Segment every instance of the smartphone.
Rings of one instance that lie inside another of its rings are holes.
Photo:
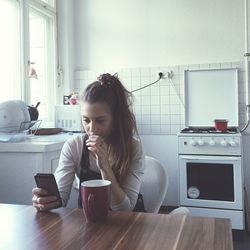
[[[59,205],[56,207],[61,207],[62,205],[62,203],[60,195],[56,181],[54,175],[50,173],[38,173],[34,176],[37,187],[44,189],[49,193],[45,196],[49,195],[56,196],[59,202]]]

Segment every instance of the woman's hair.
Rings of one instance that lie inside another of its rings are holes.
[[[123,86],[117,75],[118,74],[112,75],[107,73],[99,76],[96,81],[87,86],[81,98],[81,101],[86,102],[93,103],[100,102],[105,103],[109,106],[112,113],[113,121],[113,128],[110,137],[108,138],[109,148],[109,153],[111,157],[113,164],[112,168],[116,176],[121,183],[128,173],[131,162],[133,159],[134,144],[133,141],[133,135],[137,134],[137,131],[135,117],[131,110],[133,101],[133,97],[131,93]]]

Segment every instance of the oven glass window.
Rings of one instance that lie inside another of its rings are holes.
[[[187,175],[187,197],[190,199],[200,199],[211,200],[230,201],[234,201],[234,175],[233,164],[204,163],[187,163],[186,167]]]

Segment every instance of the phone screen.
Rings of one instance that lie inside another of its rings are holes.
[[[39,173],[34,176],[37,186],[38,187],[46,190],[49,193],[45,196],[49,195],[56,196],[58,199],[59,203],[60,203],[58,207],[62,206],[62,203],[60,195],[56,181],[54,175],[52,174]]]

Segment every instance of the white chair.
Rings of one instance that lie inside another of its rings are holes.
[[[154,158],[147,156],[146,155],[145,162],[145,170],[142,181],[140,192],[143,196],[144,203],[146,211],[149,212],[154,213],[158,213],[166,194],[168,186],[168,177],[166,172],[162,165]]]
[[[154,213],[158,213],[159,210],[162,204],[167,192],[168,184],[168,176],[167,172],[163,167],[159,161],[152,157],[146,156],[145,159],[145,170],[142,181],[140,192],[143,196],[143,198],[145,209],[148,212]],[[190,212],[187,208],[183,207],[179,207],[170,212],[170,214],[183,214],[187,215],[191,213]]]

